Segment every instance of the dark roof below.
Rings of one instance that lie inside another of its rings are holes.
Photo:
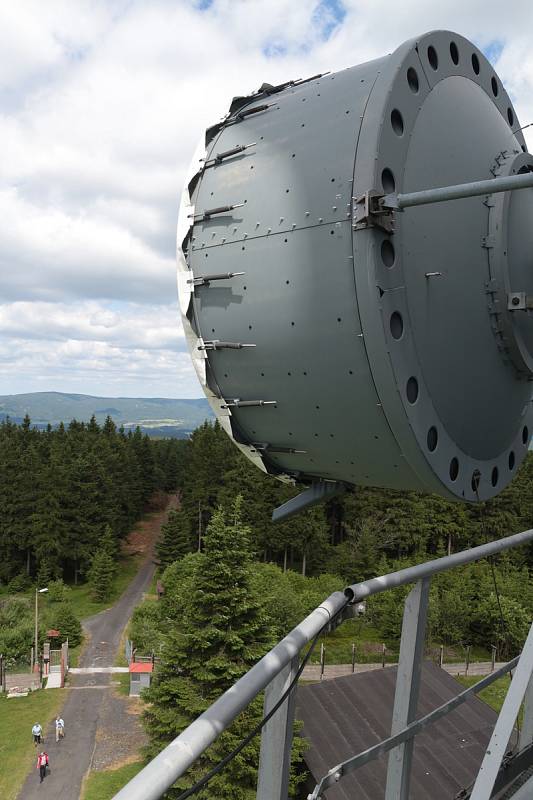
[[[390,735],[396,674],[396,666],[298,687],[296,717],[304,722],[303,733],[312,745],[304,756],[315,784],[336,764],[364,750]],[[410,800],[452,800],[460,790],[469,786],[475,778],[498,715],[487,705],[474,696],[459,707],[417,736],[415,741]],[[340,782],[325,792],[326,800],[379,800],[384,797],[388,754],[343,777]],[[417,717],[423,716],[458,694],[464,687],[433,663],[424,662]]]

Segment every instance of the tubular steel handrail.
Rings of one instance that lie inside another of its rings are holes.
[[[281,698],[291,672],[302,649],[335,617],[342,621],[351,616],[356,603],[369,596],[410,583],[417,584],[406,599],[393,719],[393,736],[388,740],[390,757],[386,798],[408,798],[411,753],[414,734],[429,722],[426,717],[416,722],[412,717],[412,708],[416,707],[421,667],[421,642],[424,638],[429,582],[432,576],[448,569],[474,562],[503,551],[533,541],[533,529],[389,574],[351,585],[342,592],[335,592],[297,626],[115,795],[114,800],[158,800],[173,784],[221,734],[258,694],[267,688],[265,708],[273,707],[277,696]],[[272,723],[291,705],[286,700],[269,723],[263,728],[257,800],[286,800],[286,778],[290,764],[290,738],[293,721],[292,713],[285,713],[283,733]],[[460,699],[492,681],[486,679],[460,695]],[[533,687],[529,707],[533,716]],[[263,747],[268,736],[276,740]],[[506,664],[496,675],[511,668]],[[405,704],[406,691],[410,702]],[[438,709],[428,716],[437,715]]]

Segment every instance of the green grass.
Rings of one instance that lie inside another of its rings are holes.
[[[8,699],[0,694],[0,765],[0,797],[4,800],[15,800],[18,793],[27,775],[35,766],[35,748],[32,741],[31,728],[35,722],[39,721],[45,733],[50,722],[56,715],[65,701],[68,689],[58,689],[47,691],[36,691],[25,697]]]
[[[113,684],[118,684],[115,688],[120,695],[129,696],[130,684],[130,677],[129,673],[117,673],[113,675],[112,680]]]
[[[112,606],[117,600],[137,573],[142,562],[142,558],[139,554],[120,558],[117,567],[117,574],[114,580],[112,592],[108,600],[100,602],[94,600],[91,596],[91,591],[88,583],[70,587],[72,591],[70,599],[73,609],[78,618],[82,620]]]
[[[325,664],[344,664],[351,663],[352,657],[352,643],[355,643],[356,657],[356,663],[374,663],[381,662],[382,656],[381,646],[384,640],[378,630],[360,619],[346,621],[334,631],[320,638],[316,645],[311,658],[311,663],[320,663],[320,644],[324,642],[325,650]],[[386,663],[397,662],[399,644],[385,641],[386,647]]]
[[[82,789],[81,800],[109,800],[130,780],[139,772],[146,762],[142,761],[137,761],[115,769],[100,771],[91,771],[85,781]]]
[[[480,692],[477,696],[485,702],[498,713],[501,708],[510,684],[510,676],[504,676],[496,681],[488,687]],[[472,686],[480,680],[482,676],[456,676],[456,678],[463,686],[468,687]]]

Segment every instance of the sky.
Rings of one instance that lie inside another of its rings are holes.
[[[231,97],[255,91],[263,82],[276,83],[351,66],[392,51],[406,39],[439,27],[456,31],[475,42],[491,60],[513,99],[522,126],[533,121],[532,0],[508,0],[504,7],[493,0],[396,0],[158,0],[0,0],[0,394],[40,391],[76,392],[104,396],[200,397],[202,393],[188,356],[177,306],[175,243],[179,197],[193,152],[204,130],[227,112]],[[532,151],[532,128],[524,132]]]

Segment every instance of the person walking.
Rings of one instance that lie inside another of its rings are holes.
[[[49,763],[49,759],[47,754],[42,750],[38,756],[37,763],[37,768],[39,769],[40,779],[40,783],[42,783],[46,775],[46,770]]]
[[[55,726],[56,744],[60,738],[64,738],[65,732],[65,724],[63,719],[59,716],[57,716],[55,722]]]
[[[40,724],[36,722],[32,728],[32,732],[34,744],[36,747],[36,745],[41,743],[42,729],[41,725]]]

